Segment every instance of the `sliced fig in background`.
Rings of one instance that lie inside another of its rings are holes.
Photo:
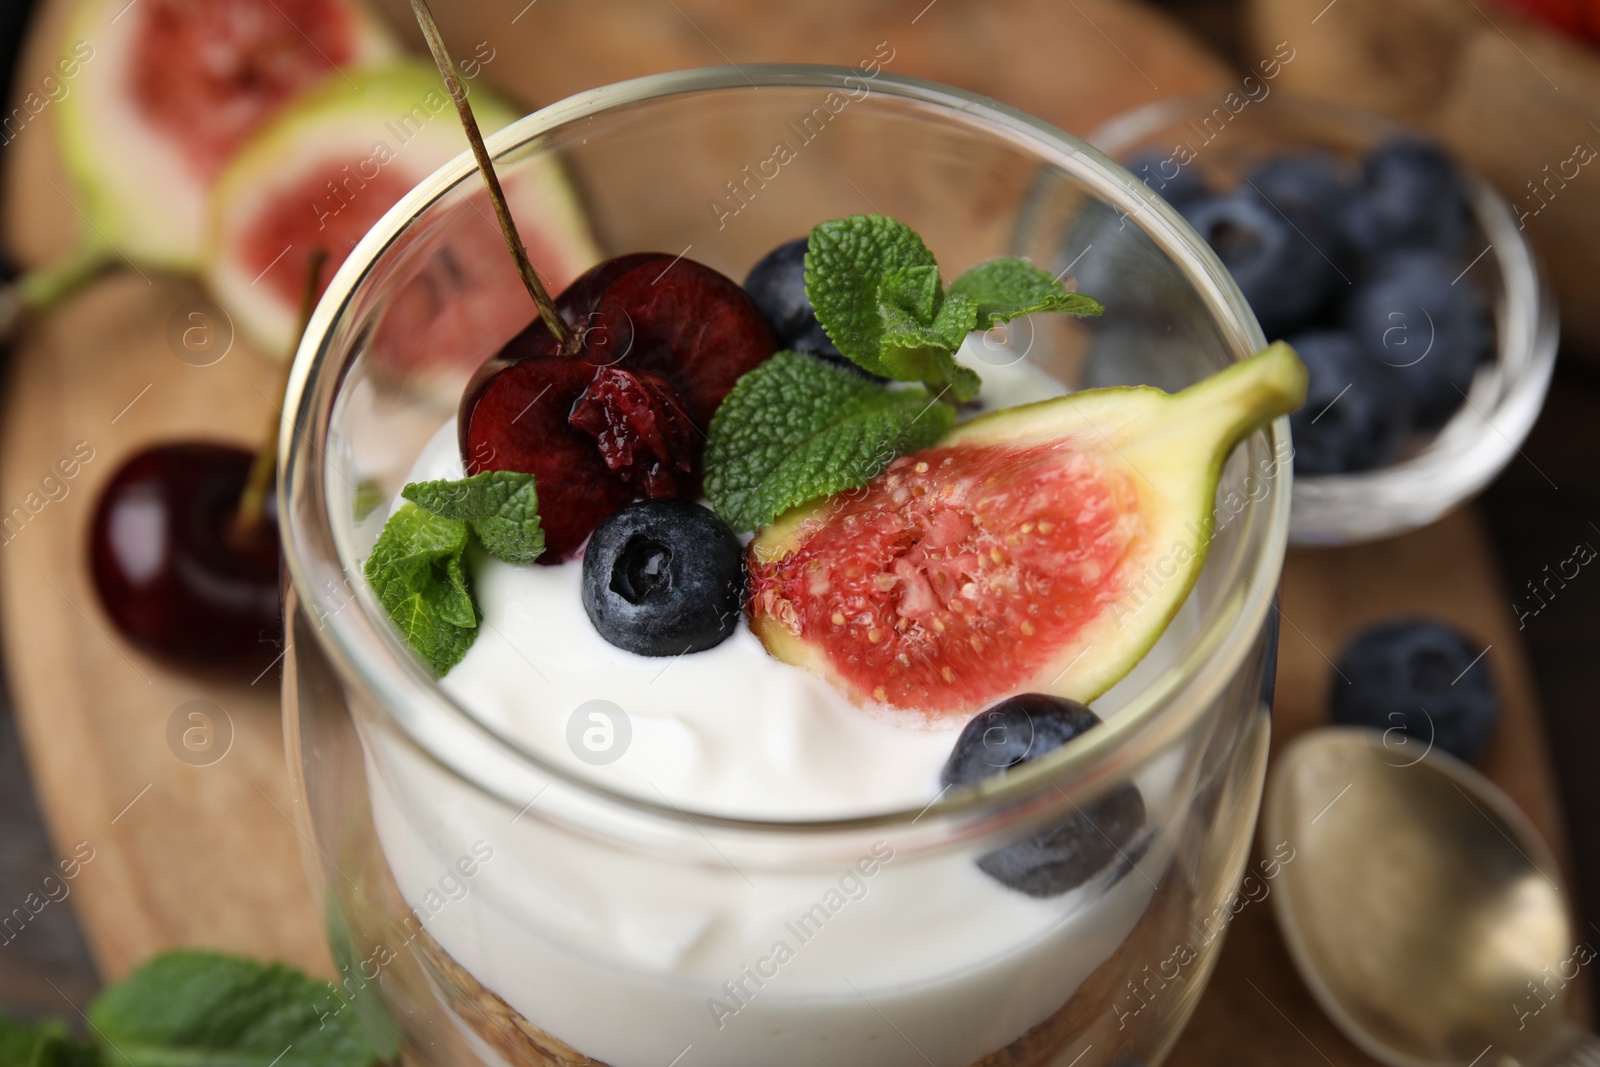
[[[63,44],[62,56],[78,62],[78,73],[58,105],[66,165],[91,226],[83,240],[109,243],[116,253],[140,261],[186,270],[198,266],[204,244],[206,195],[229,158],[256,131],[306,88],[339,76],[339,70],[387,58],[399,52],[389,34],[354,0],[101,0],[81,0]]]
[[[204,269],[214,293],[255,343],[274,356],[290,349],[308,255],[319,245],[327,252],[329,277],[364,235],[407,191],[468,148],[453,108],[433,66],[409,61],[370,67],[323,84],[296,100],[245,146],[220,177],[214,192]],[[416,252],[429,266],[395,294],[372,341],[372,358],[402,371],[430,365],[458,367],[476,365],[524,327],[534,312],[499,235],[486,195],[474,185],[470,194],[482,201],[458,204],[459,223],[420,238]],[[522,164],[502,176],[530,260],[552,288],[562,288],[597,256],[577,201],[557,164]],[[478,120],[486,133],[507,125],[518,113],[479,87],[470,94]]]
[[[773,656],[819,673],[859,703],[938,716],[967,716],[1017,692],[1046,693],[1088,703],[1126,675],[1160,637],[1197,579],[1209,548],[1215,498],[1223,463],[1238,441],[1303,402],[1307,371],[1290,348],[1280,343],[1175,395],[1144,386],[1100,389],[993,413],[962,424],[932,449],[900,457],[863,490],[795,509],[759,533],[750,549],[751,625]]]

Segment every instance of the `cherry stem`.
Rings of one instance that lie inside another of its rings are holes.
[[[234,518],[232,536],[236,544],[247,545],[253,541],[264,515],[266,500],[273,486],[282,420],[282,411],[270,421],[265,441],[255,455]],[[293,356],[305,334],[319,295],[321,277],[327,254],[318,246],[310,251],[294,346],[284,359],[283,370],[276,396],[285,396],[294,361]]]
[[[533,268],[510,213],[505,196],[456,68],[426,0],[411,0],[412,9],[454,104],[489,192],[501,231],[521,278],[549,331],[562,346],[569,344],[570,331]]]

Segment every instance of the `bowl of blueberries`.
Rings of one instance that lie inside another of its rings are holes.
[[[1294,455],[1291,537],[1296,543],[1339,544],[1380,538],[1429,524],[1481,490],[1516,455],[1543,405],[1554,363],[1558,329],[1556,304],[1510,207],[1483,179],[1458,165],[1435,143],[1367,111],[1279,92],[1260,98],[1199,96],[1156,102],[1116,118],[1089,138],[1195,227],[1230,271],[1268,338],[1294,345],[1311,372],[1307,404],[1291,418]],[[1084,216],[1069,227],[1060,253],[1079,290],[1093,294],[1109,307],[1086,358],[1085,385],[1118,383],[1096,380],[1096,368],[1129,365],[1117,316],[1161,313],[1140,303],[1141,281],[1117,254],[1137,219]]]

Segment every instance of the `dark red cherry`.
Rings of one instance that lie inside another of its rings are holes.
[[[468,474],[491,470],[512,470],[534,474],[547,550],[541,561],[555,563],[573,555],[600,521],[637,495],[635,488],[614,474],[599,452],[594,437],[570,425],[571,412],[594,378],[596,368],[577,359],[549,355],[521,358],[473,381],[462,401],[461,444]]]
[[[279,544],[274,497],[268,497],[265,517],[248,541],[240,544],[232,531],[234,515],[253,460],[251,453],[237,447],[201,442],[175,442],[155,446],[131,457],[106,485],[95,511],[90,540],[91,570],[100,600],[119,631],[144,651],[173,665],[251,679],[275,660],[282,637],[279,574]]]
[[[468,473],[499,468],[535,474],[548,549],[545,563],[572,556],[597,525],[623,504],[640,497],[693,497],[699,493],[700,452],[711,416],[738,378],[773,353],[772,337],[763,315],[742,287],[700,263],[659,253],[636,253],[593,266],[556,299],[557,307],[575,332],[575,343],[563,349],[538,319],[482,366],[464,393],[459,414],[459,441]]]
[[[689,419],[703,434],[717,408],[739,378],[773,353],[774,341],[764,315],[743,287],[720,273],[692,260],[654,253],[612,279],[589,316],[590,331],[603,331],[609,343],[585,345],[584,358],[592,362],[660,375],[682,396]],[[616,344],[624,340],[632,342],[626,351],[619,351]]]
[[[619,478],[652,499],[681,497],[693,482],[697,432],[688,420],[681,397],[662,377],[648,371],[632,372],[616,366],[596,367],[595,374],[569,414],[569,425],[594,438],[601,458]]]

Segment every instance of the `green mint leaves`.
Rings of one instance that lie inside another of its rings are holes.
[[[138,1067],[173,1067],[203,1063],[224,1063],[237,1067],[368,1067],[379,1058],[345,1001],[329,983],[317,981],[280,964],[267,964],[209,952],[175,952],[157,957],[103,995],[91,1009],[90,1017],[97,1032],[114,1051],[105,1056],[110,1063],[124,1055]]]
[[[390,517],[364,566],[366,576],[386,611],[414,650],[436,675],[443,676],[463,657],[475,639],[478,622],[477,611],[462,563],[471,532],[466,522],[442,517],[408,502]]]
[[[982,382],[974,371],[956,363],[955,354],[970,331],[991,328],[1035,311],[1098,316],[1104,309],[1093,299],[1069,292],[1052,275],[1020,259],[996,259],[976,266],[944,289],[935,259],[914,230],[887,217],[858,215],[821,223],[809,235],[805,264],[806,291],[822,326],[840,352],[868,371],[897,380],[921,382],[935,393],[966,402],[976,397]]]
[[[870,372],[898,380],[921,381],[936,393],[949,392],[957,400],[971,400],[981,383],[974,372],[957,367],[953,355],[976,322],[975,309],[967,299],[946,300],[936,261],[914,230],[887,217],[858,215],[822,223],[810,232],[805,260],[806,291],[823,328],[840,352]]]
[[[99,1053],[93,1046],[70,1038],[65,1029],[58,1021],[35,1026],[0,1018],[0,1067],[100,1067]]]
[[[351,1005],[329,982],[314,980],[287,967],[202,951],[182,951],[160,955],[105,992],[90,1009],[89,1016],[97,1044],[71,1040],[58,1022],[32,1027],[0,1019],[0,1067],[194,1067],[199,1064],[223,1064],[234,1067],[370,1067],[383,1058],[361,1026]]]
[[[480,618],[462,560],[474,535],[494,556],[511,563],[531,563],[544,551],[544,534],[540,524],[536,486],[532,474],[495,470],[457,481],[410,483],[401,490],[407,502],[389,518],[365,565],[365,574],[385,609],[415,651],[436,675],[443,676],[462,659],[476,638]]]
[[[866,484],[900,454],[930,446],[954,425],[955,409],[918,389],[888,389],[849,371],[802,354],[781,351],[740,378],[711,421],[705,456],[705,492],[715,511],[736,530],[751,530],[796,505]]]
[[[531,563],[544,552],[545,541],[538,514],[538,498],[533,475],[508,471],[489,471],[458,481],[435,481],[409,484],[402,489],[402,497],[439,516],[467,522],[488,551],[508,563]]]
[[[949,296],[963,295],[976,304],[976,316],[979,328],[988,329],[1025,315],[1042,312],[1058,312],[1082,316],[1098,316],[1105,310],[1098,301],[1081,294],[1070,293],[1050,274],[1021,259],[1001,258],[981,263],[965,273],[950,285]]]
[[[705,455],[705,491],[716,512],[736,530],[750,530],[807,501],[865,485],[899,455],[932,445],[954,425],[956,411],[946,400],[969,401],[977,396],[982,383],[975,371],[956,362],[955,355],[971,331],[1000,325],[1036,311],[1098,316],[1104,309],[1096,300],[1070,292],[1053,276],[1021,259],[996,259],[977,265],[945,288],[935,258],[914,230],[889,217],[858,215],[821,223],[809,235],[804,263],[806,293],[826,334],[843,355],[868,372],[897,381],[922,383],[926,391],[888,388],[805,355],[784,351],[742,376],[711,421]]]
[[[911,316],[923,311],[930,317],[936,310],[930,303],[915,307],[917,267],[931,272],[935,289],[939,286],[936,260],[911,228],[880,216],[853,216],[820,224],[810,233],[805,259],[806,292],[827,335],[844,355],[872,373],[886,374],[881,358],[885,328],[879,293],[887,287],[889,299]],[[887,282],[890,274],[897,275],[897,281]]]

